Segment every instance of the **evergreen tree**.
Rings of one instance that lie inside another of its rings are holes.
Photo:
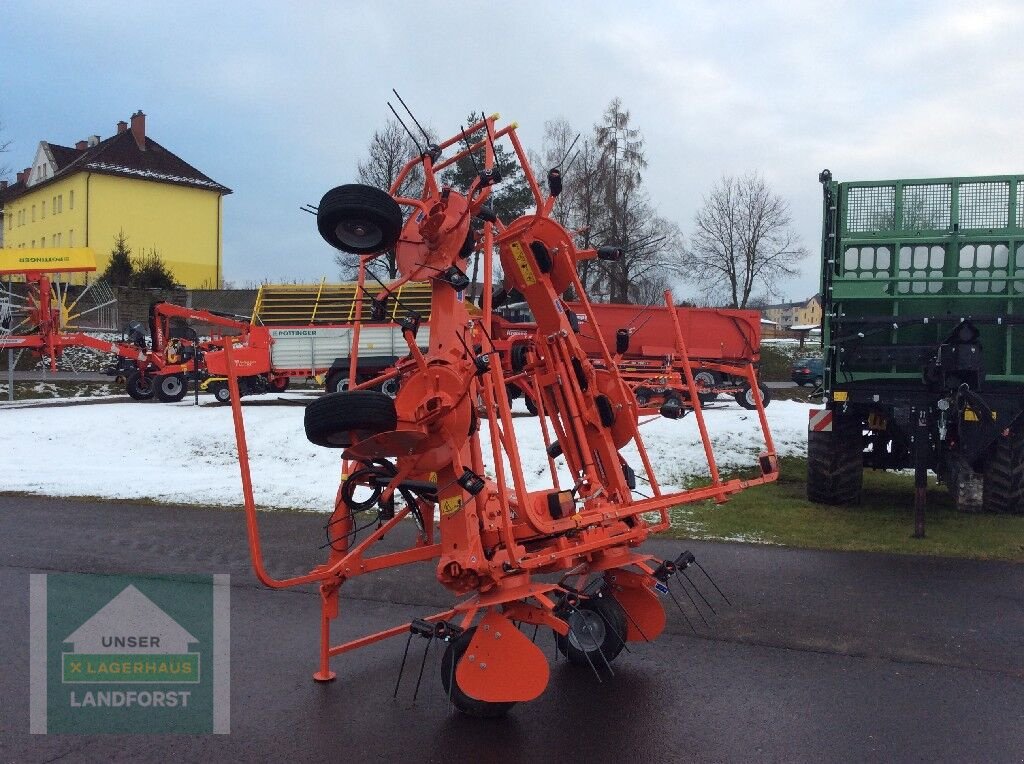
[[[131,286],[134,276],[134,267],[132,261],[132,252],[127,243],[127,239],[122,229],[115,238],[115,243],[110,255],[110,260],[101,277],[114,286]]]
[[[132,286],[142,289],[162,289],[166,290],[173,289],[177,286],[174,276],[156,249],[151,249],[141,257],[132,280]]]

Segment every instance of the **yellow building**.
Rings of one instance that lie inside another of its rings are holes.
[[[92,247],[97,254],[99,274],[105,270],[115,239],[122,230],[136,260],[156,249],[178,283],[191,288],[219,288],[222,281],[222,197],[231,192],[147,136],[145,115],[139,110],[129,122],[119,121],[116,134],[104,140],[95,135],[68,147],[40,141],[32,166],[18,173],[14,185],[0,180],[0,220],[3,226],[2,244],[6,248],[58,247]]]
[[[774,322],[784,329],[793,326],[821,326],[822,310],[820,295],[815,295],[805,301],[768,305],[764,306],[761,311],[764,318]]]

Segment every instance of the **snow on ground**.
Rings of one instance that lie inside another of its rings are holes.
[[[7,443],[0,465],[0,490],[49,495],[151,500],[200,505],[239,505],[242,497],[230,407],[212,405],[212,397],[202,394],[198,408],[190,398],[176,404],[125,402],[61,405],[52,400],[0,406],[0,429]],[[339,451],[312,446],[303,435],[303,408],[298,405],[246,405],[243,409],[257,506],[330,510],[340,474]],[[682,485],[689,476],[707,474],[707,465],[693,414],[680,421],[656,418],[640,427],[655,470],[663,485]],[[720,468],[753,466],[763,445],[756,413],[723,400],[704,411]],[[805,452],[808,403],[774,400],[766,410],[778,454],[801,455]],[[551,486],[538,419],[520,415],[514,421],[528,489]],[[640,461],[631,445],[622,453],[640,475]],[[488,462],[492,450],[485,421],[481,446]],[[296,401],[308,400],[310,395],[298,393],[279,397]],[[268,396],[244,399],[246,404],[273,400]],[[513,410],[526,412],[518,400]]]

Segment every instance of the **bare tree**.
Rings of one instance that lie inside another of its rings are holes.
[[[416,145],[399,123],[391,118],[381,129],[374,132],[369,144],[366,159],[356,164],[359,182],[389,191],[406,163],[418,153]],[[381,280],[393,280],[399,275],[394,250],[388,250],[372,261],[368,268]],[[419,197],[423,183],[422,169],[418,165],[404,179],[398,192],[400,196]],[[358,269],[359,256],[340,252],[335,255],[335,261],[341,271],[343,278],[353,278]]]
[[[792,230],[789,203],[771,189],[760,173],[754,172],[741,177],[723,176],[704,199],[701,209],[696,213],[694,232],[682,258],[683,267],[707,299],[724,302],[733,307],[744,308],[750,303],[752,290],[759,285],[768,295],[777,294],[778,281],[797,274],[796,263],[808,254]]]
[[[11,171],[11,167],[5,162],[0,162],[0,178],[6,177]],[[0,154],[5,154],[8,152],[12,142],[11,140],[0,140]],[[4,126],[2,122],[0,122],[0,133],[4,131]]]

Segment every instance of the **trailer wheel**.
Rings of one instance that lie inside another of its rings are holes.
[[[983,509],[988,512],[995,512],[1019,514],[1024,513],[1024,438],[1012,437],[1000,437],[994,447],[983,474]]]
[[[269,382],[269,388],[275,392],[284,392],[289,387],[290,379],[289,377],[278,377]]]
[[[455,707],[461,712],[469,716],[481,718],[494,718],[504,716],[515,703],[511,702],[489,702],[470,697],[458,685],[455,671],[459,661],[466,652],[475,633],[477,627],[472,627],[449,643],[441,662],[441,680],[445,693]]]
[[[527,409],[529,413],[533,416],[537,416],[539,410],[533,398],[529,394],[524,394],[524,402]]]
[[[694,374],[694,382],[701,385],[706,388],[713,388],[718,384],[714,373],[708,370],[701,370]],[[698,393],[698,399],[702,406],[717,399],[718,394],[714,392],[706,392],[704,393]]]
[[[214,397],[217,402],[221,404],[230,404],[231,400],[230,392],[228,384],[224,382],[215,382],[208,385],[207,389]]]
[[[397,243],[402,227],[402,214],[400,206],[387,192],[377,188],[360,184],[347,184],[330,189],[322,198],[317,211],[317,227],[322,237],[333,247],[352,254],[371,254],[389,249]]]
[[[808,451],[807,496],[810,501],[821,504],[838,505],[859,503],[862,491],[863,475],[863,439],[859,420],[842,420],[837,416],[833,417],[833,432],[808,432]]]
[[[137,370],[130,373],[127,377],[125,384],[127,393],[133,400],[148,400],[154,397],[155,391],[152,377],[143,377]]]
[[[567,636],[556,635],[556,641],[559,651],[563,653],[572,664],[598,667],[615,659],[623,649],[626,631],[626,616],[622,606],[611,597],[598,597],[585,600],[567,618],[570,630]]]
[[[951,458],[947,471],[946,478],[947,489],[957,511],[967,513],[977,513],[983,511],[983,500],[984,494],[982,477],[976,473],[962,457],[956,455]]]
[[[391,378],[380,385],[380,391],[391,398],[395,398],[398,394],[400,387],[400,381],[396,378]]]
[[[756,405],[752,392],[752,388],[748,385],[742,390],[734,395],[734,398],[741,407],[750,410],[756,409]],[[766,408],[771,400],[771,396],[767,387],[763,384],[759,382],[758,386],[761,394],[763,404]]]
[[[176,374],[157,377],[154,383],[157,398],[162,402],[177,402],[182,400],[188,392],[188,385],[184,375]]]
[[[328,377],[325,384],[325,390],[329,393],[337,393],[347,391],[349,387],[349,379],[348,374],[341,372],[336,372]]]
[[[307,439],[316,445],[331,448],[346,448],[370,435],[393,430],[398,426],[394,400],[380,391],[358,390],[327,394],[311,402],[305,409],[304,424]]]

